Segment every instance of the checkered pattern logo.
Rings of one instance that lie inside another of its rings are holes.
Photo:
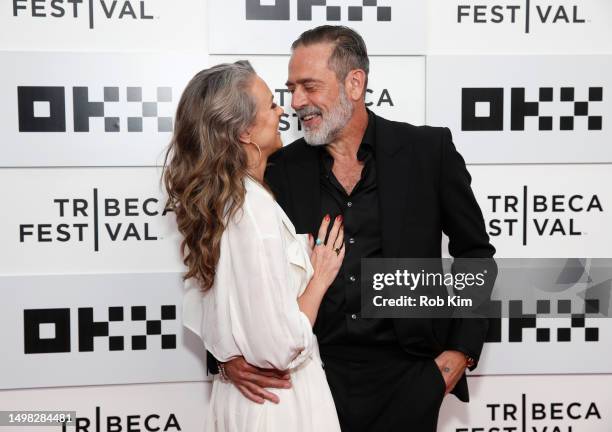
[[[74,132],[89,132],[92,119],[98,118],[103,120],[104,131],[110,133],[123,131],[132,132],[141,132],[152,129],[161,132],[171,132],[173,128],[172,117],[160,115],[160,104],[172,103],[172,87],[155,87],[155,97],[147,101],[143,96],[143,87],[103,87],[103,101],[90,100],[90,88],[82,86],[72,87]],[[66,88],[62,87],[18,86],[18,100],[19,132],[66,132]],[[137,104],[137,115],[132,115],[122,118],[107,114],[113,107],[120,103]],[[147,126],[148,121],[152,125]]]
[[[104,87],[104,102],[90,102],[88,96],[88,91],[87,87],[73,87],[73,93],[75,124],[75,132],[89,132],[89,119],[92,117],[104,117],[104,127],[106,132],[120,132],[120,121],[118,117],[107,117],[104,113],[104,103],[120,102],[120,87]],[[143,91],[142,87],[128,87],[125,89],[127,102],[132,103],[138,103],[141,108],[141,116],[131,116],[127,118],[127,132],[143,132],[143,119],[148,118],[156,119],[156,127],[158,132],[168,132],[172,131],[172,117],[158,117],[158,103],[172,102],[172,89],[169,87],[157,87],[156,92],[157,96],[155,101],[144,101],[142,95]]]
[[[586,318],[590,315],[600,314],[600,305],[598,299],[585,299],[580,312],[572,312],[572,301],[568,299],[560,299],[555,301],[551,300],[536,300],[536,313],[523,313],[523,300],[515,300],[509,301],[509,313],[508,342],[522,342],[524,329],[535,329],[536,342],[570,342],[574,341],[595,342],[599,341],[599,327],[586,326]],[[549,318],[560,315],[567,316],[570,320],[569,326],[563,326],[555,328],[545,327],[538,323],[538,318]],[[486,342],[502,342],[501,318],[490,320],[490,326]],[[494,307],[501,311],[501,302],[493,301]],[[552,314],[552,305],[556,305],[556,314]]]
[[[525,117],[534,116],[538,118],[539,130],[553,130],[553,116],[539,116],[540,103],[545,102],[553,102],[553,88],[549,87],[539,88],[539,98],[538,102],[527,102],[525,99],[525,88],[513,88],[511,92],[512,100],[511,130],[525,130]],[[588,101],[575,101],[575,89],[572,87],[562,87],[559,92],[561,102],[570,102],[573,106],[573,116],[560,116],[559,121],[559,130],[574,130],[574,117],[578,116],[587,117],[587,124],[588,130],[602,130],[602,117],[595,115],[589,115],[589,102],[601,102],[603,99],[603,87],[588,87]]]
[[[162,305],[160,311],[160,319],[147,319],[147,306],[131,306],[129,320],[133,322],[145,322],[145,333],[128,336],[118,335],[110,335],[109,323],[125,321],[123,306],[107,307],[108,321],[94,321],[94,308],[78,308],[78,352],[89,352],[94,351],[94,338],[105,338],[108,342],[108,351],[141,350],[159,347],[163,349],[176,349],[176,334],[163,332],[163,321],[176,321],[176,305]],[[26,354],[47,353],[70,352],[70,320],[71,316],[69,307],[58,309],[30,309],[24,310],[24,345]]]
[[[246,14],[246,20],[290,20],[290,0],[276,0],[274,5],[262,5],[260,0],[245,0]],[[325,7],[326,21],[340,21],[342,18],[342,6],[337,6],[327,5],[327,0],[297,0],[297,17],[298,21],[312,21],[312,11],[313,7],[318,6]],[[363,21],[364,14],[363,10],[366,8],[371,8],[376,10],[376,21],[391,21],[391,6],[378,6],[378,0],[362,0],[361,6],[347,6],[347,19],[350,21]]]
[[[602,129],[602,116],[597,114],[591,105],[603,101],[603,87],[589,87],[586,100],[576,100],[574,87],[562,87],[558,89],[551,87],[542,87],[538,89],[538,101],[526,101],[526,89],[522,87],[515,87],[510,90],[511,103],[510,124],[510,130],[517,131],[525,131],[525,118],[530,117],[536,117],[538,121],[538,130],[543,131],[559,130],[567,132],[579,128],[575,126],[575,117],[586,117],[586,128],[593,131]],[[462,88],[462,131],[504,131],[504,88]],[[562,115],[558,117],[547,115],[541,115],[543,111],[555,110],[557,104],[563,104],[565,110],[566,104],[571,104],[573,115]]]
[[[556,329],[556,342],[570,342],[572,338],[572,330],[575,329],[577,334],[579,329],[583,329],[583,340],[589,342],[595,342],[599,340],[599,329],[596,327],[589,327],[585,325],[585,319],[587,314],[597,314],[599,311],[599,303],[597,299],[585,299],[585,313],[572,313],[571,308],[571,300],[557,300],[557,314],[568,314],[571,318],[571,323],[569,327],[560,327]],[[551,342],[551,328],[546,328],[538,327],[536,321],[536,317],[520,317],[521,323],[526,326],[517,326],[520,330],[515,330],[514,335],[510,333],[510,341],[522,341],[522,329],[531,327],[536,329],[536,338],[537,342]],[[539,300],[537,303],[537,317],[551,313],[551,300]],[[517,313],[522,313],[520,303],[515,306]],[[513,306],[511,303],[511,314]]]

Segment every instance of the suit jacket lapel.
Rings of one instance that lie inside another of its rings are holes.
[[[297,233],[309,233],[316,235],[319,227],[321,202],[320,199],[320,172],[318,150],[319,149],[309,146],[302,141],[296,144],[302,146],[301,151],[297,152],[287,165],[287,176],[289,180],[289,190],[293,192],[292,201],[292,205],[290,217],[294,224]]]
[[[406,228],[406,220],[410,208],[409,204],[414,191],[414,171],[411,167],[412,161],[411,156],[413,144],[404,131],[399,131],[401,138],[397,138],[396,127],[393,123],[375,115],[376,127],[376,159],[380,217],[381,221],[383,257],[402,257],[407,249],[402,243],[403,232]],[[308,145],[302,140],[294,145],[300,145],[300,150],[294,153],[286,165],[289,188],[292,192],[290,212],[287,212],[295,227],[297,233],[309,233],[316,235],[320,224],[321,214],[319,149]]]
[[[376,115],[376,152],[377,180],[382,236],[383,257],[402,257],[407,249],[401,242],[407,237],[403,234],[406,227],[406,219],[408,214],[410,201],[414,186],[413,177],[414,173],[411,167],[412,144],[406,134],[401,134],[401,141],[394,132],[395,126],[390,122]]]

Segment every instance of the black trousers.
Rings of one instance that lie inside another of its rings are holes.
[[[439,410],[444,396],[445,388],[444,380],[433,359],[412,356],[406,353],[398,346],[336,347],[327,347],[321,346],[321,354],[326,374],[338,413],[343,432],[436,432]]]

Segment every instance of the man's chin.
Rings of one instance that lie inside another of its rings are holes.
[[[307,133],[304,134],[304,139],[308,145],[313,146],[320,146],[325,145],[327,144],[327,140],[322,140],[321,138],[314,136],[310,135]]]

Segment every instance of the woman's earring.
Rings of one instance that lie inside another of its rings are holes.
[[[260,161],[262,157],[262,153],[260,148],[258,144],[252,141],[248,141],[252,144],[255,145],[258,150],[259,154],[259,158],[258,162]]]

